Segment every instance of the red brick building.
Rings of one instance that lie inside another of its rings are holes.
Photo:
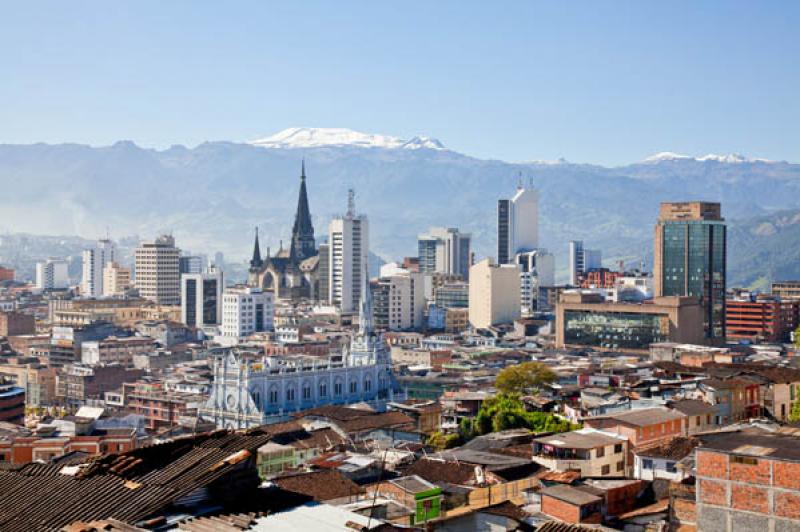
[[[15,278],[15,270],[1,266],[0,267],[0,282],[5,281],[13,281]]]
[[[0,336],[7,336],[26,335],[33,334],[36,329],[34,317],[23,313],[13,312],[0,312]]]
[[[197,408],[203,404],[205,398],[201,396],[168,392],[164,390],[158,385],[137,382],[124,384],[124,399],[127,409],[132,412],[143,416],[145,420],[145,427],[150,431],[176,426],[182,416],[196,416]]]
[[[696,451],[697,491],[696,498],[697,530],[730,530],[730,522],[744,530],[797,530],[800,524],[800,440],[793,435],[770,433],[753,430],[704,436],[702,445]]]
[[[602,520],[602,511],[603,499],[599,496],[588,491],[567,485],[555,485],[542,489],[541,494],[541,512],[564,522],[573,524],[586,523],[599,524]]]
[[[0,463],[23,464],[38,460],[47,461],[74,452],[82,452],[92,455],[125,452],[136,448],[136,437],[134,429],[115,429],[104,431],[104,434],[44,438],[37,436],[23,436],[0,440]]]
[[[728,340],[750,340],[756,342],[778,342],[786,340],[792,330],[797,327],[799,301],[782,301],[778,299],[769,299],[747,300],[731,299],[726,302],[725,320]]]

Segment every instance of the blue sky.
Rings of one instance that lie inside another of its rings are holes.
[[[103,145],[128,138],[144,146],[195,145],[206,140],[251,140],[292,126],[339,127],[406,137],[429,134],[453,149],[474,155],[515,161],[556,158],[613,165],[639,160],[660,150],[694,154],[738,152],[755,157],[800,161],[800,2],[644,2],[343,2],[196,2],[174,1],[130,2],[0,2],[0,143],[75,142]]]

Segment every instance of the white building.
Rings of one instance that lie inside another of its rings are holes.
[[[355,312],[362,297],[361,288],[367,285],[368,275],[368,260],[369,246],[368,221],[365,215],[355,215],[354,193],[350,191],[347,214],[343,217],[334,218],[329,225],[329,265],[329,300],[331,304],[345,313]]]
[[[224,289],[222,293],[222,311],[221,330],[222,342],[228,345],[233,345],[239,340],[257,332],[269,331],[273,329],[274,317],[274,294],[270,291],[264,291],[260,288],[245,286],[237,286]]]
[[[469,322],[474,329],[487,328],[494,325],[512,322],[521,316],[520,287],[520,277],[518,267],[514,264],[497,264],[488,258],[473,265],[470,271],[469,294]]]
[[[497,228],[498,244],[498,263],[503,264],[512,262],[515,255],[521,252],[537,249],[539,241],[538,220],[538,192],[532,188],[526,188],[520,185],[512,199],[499,199],[498,204],[498,224]]]
[[[83,261],[82,270],[81,295],[85,297],[100,297],[104,295],[104,291],[103,282],[104,278],[103,271],[107,264],[116,261],[116,246],[110,239],[100,239],[93,248],[84,250],[82,254]]]
[[[394,331],[418,329],[422,328],[424,320],[425,299],[424,292],[424,274],[402,270],[387,276],[383,276],[372,282],[371,286],[374,314],[374,324],[377,329]]]
[[[391,372],[391,359],[383,338],[373,332],[371,305],[366,300],[361,306],[358,332],[354,334],[349,347],[340,353],[333,353],[325,357],[302,355],[265,356],[232,348],[221,350],[213,359],[213,383],[208,401],[199,413],[202,418],[215,422],[218,428],[236,429],[252,427],[285,419],[293,412],[330,404],[348,404],[365,402],[379,410],[384,410],[387,402],[403,399]]]
[[[519,268],[521,313],[526,314],[543,309],[539,302],[542,288],[555,286],[555,257],[544,248],[516,254],[514,261]]]
[[[588,271],[594,269],[600,268],[602,264],[602,256],[600,250],[585,249],[583,246],[583,241],[575,240],[569,242],[569,266],[570,284],[573,286],[578,286],[580,282],[580,277]]]
[[[180,250],[176,247],[174,238],[170,235],[161,235],[153,242],[144,242],[135,251],[135,284],[139,291],[141,297],[148,299],[162,305],[179,305],[181,300],[180,290],[181,286],[179,268]]]
[[[189,327],[202,327],[222,324],[222,296],[224,285],[224,279],[222,269],[211,267],[204,273],[184,273],[181,277],[181,321]]]
[[[462,233],[456,228],[433,227],[426,233],[418,236],[418,254],[420,265],[420,273],[442,273],[461,276],[465,281],[468,277],[471,258],[471,251],[470,247],[471,235],[466,233]]]
[[[69,284],[68,267],[68,263],[65,259],[50,258],[44,261],[36,263],[36,288],[40,290],[62,289],[67,288]]]

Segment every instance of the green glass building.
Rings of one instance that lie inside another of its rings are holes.
[[[726,252],[726,228],[719,203],[689,202],[685,203],[662,203],[659,219],[656,227],[655,250],[655,296],[686,296],[698,298],[703,308],[705,336],[709,343],[722,343],[725,338]]]

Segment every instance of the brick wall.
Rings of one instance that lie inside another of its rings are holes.
[[[770,470],[771,466],[771,462],[767,460],[757,460],[757,464],[745,464],[736,462],[732,460],[730,462],[730,480],[741,482],[756,484],[769,485],[771,475]]]
[[[725,483],[708,480],[701,480],[699,483],[699,501],[707,504],[711,504],[723,506],[727,506],[727,487]]]
[[[731,489],[731,504],[733,508],[765,514],[769,512],[768,495],[768,490],[764,488],[739,484],[732,484]]]
[[[729,459],[727,455],[709,452],[700,452],[698,451],[696,455],[696,466],[698,476],[717,478],[728,478],[727,471]]]
[[[543,494],[541,501],[541,511],[545,514],[567,523],[580,523],[580,508],[549,496]]]
[[[780,492],[775,494],[774,503],[774,510],[776,515],[787,518],[800,520],[800,494],[796,494],[788,492]]]
[[[773,477],[774,485],[777,486],[791,489],[800,490],[800,463],[775,462],[773,466]]]

